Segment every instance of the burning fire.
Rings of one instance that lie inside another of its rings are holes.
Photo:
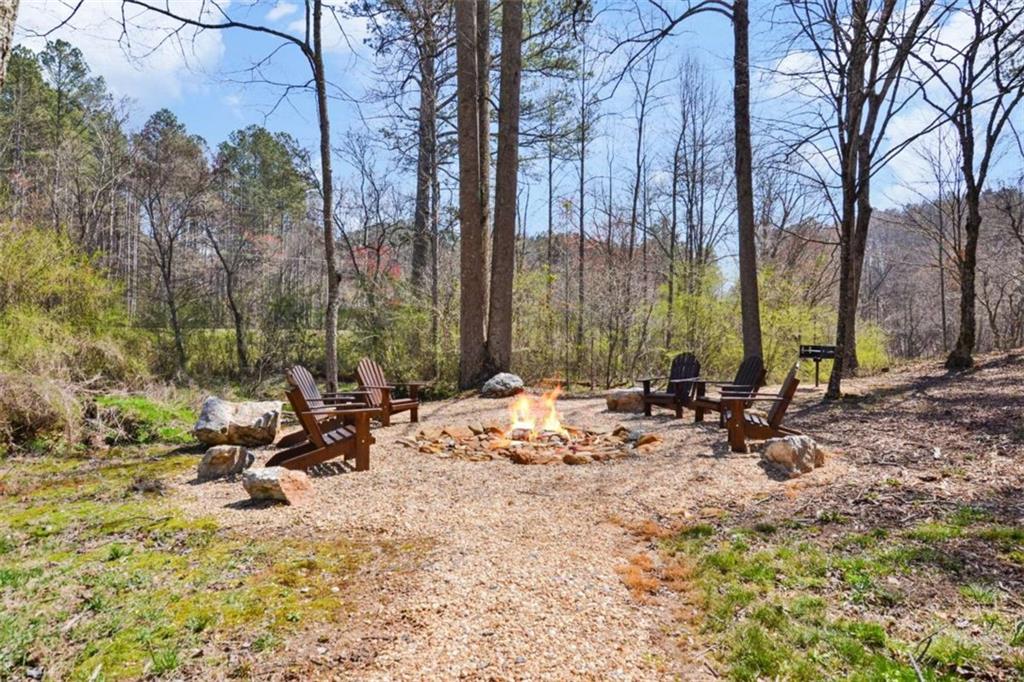
[[[530,438],[538,434],[556,434],[564,437],[568,433],[562,426],[555,403],[557,398],[561,391],[560,387],[556,387],[540,396],[539,404],[526,394],[519,395],[511,404],[509,409],[511,422],[510,433],[529,434]],[[537,419],[535,415],[538,411],[543,411],[543,417],[540,421],[540,429],[537,428]]]

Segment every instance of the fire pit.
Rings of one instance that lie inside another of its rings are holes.
[[[657,434],[640,432],[621,425],[609,430],[586,429],[563,424],[556,407],[556,400],[560,392],[557,388],[544,394],[537,400],[523,393],[512,401],[509,408],[510,416],[508,425],[493,423],[477,423],[439,428],[427,427],[420,430],[415,439],[402,439],[402,444],[423,454],[473,461],[486,461],[504,458],[514,463],[528,465],[564,464],[575,465],[609,461],[656,451],[663,440]]]

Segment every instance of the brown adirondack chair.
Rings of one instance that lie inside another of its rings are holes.
[[[370,419],[376,412],[374,408],[339,407],[325,406],[314,409],[307,403],[300,389],[293,387],[287,391],[287,396],[302,426],[307,439],[301,443],[275,453],[267,462],[265,466],[280,466],[291,469],[306,469],[317,464],[340,457],[355,460],[355,470],[364,471],[370,468],[370,445],[375,442],[370,432]]]
[[[308,409],[315,411],[328,407],[343,409],[366,408],[366,391],[353,391],[321,394],[311,373],[304,366],[296,365],[286,371],[286,380],[289,386],[300,391]],[[277,447],[292,447],[308,440],[308,433],[304,429],[284,436],[277,443]],[[324,412],[316,418],[322,422],[322,429],[328,430],[344,423],[342,418],[333,412]],[[380,418],[380,414],[371,414],[372,417]]]
[[[747,439],[760,440],[788,435],[800,435],[799,431],[782,425],[783,418],[794,396],[799,383],[797,376],[799,365],[795,364],[788,373],[776,397],[735,397],[723,399],[726,405],[724,413],[730,446],[733,452],[748,452]],[[773,403],[765,417],[745,411],[752,402],[770,401]]]
[[[682,417],[683,407],[688,406],[694,395],[695,383],[691,380],[699,377],[700,363],[692,353],[680,353],[672,360],[669,377],[648,377],[637,379],[642,383],[643,393],[644,414],[651,417],[653,405],[673,409],[677,418]],[[651,391],[652,382],[667,378],[668,382],[664,391]]]
[[[720,424],[725,424],[721,417],[724,407],[723,400],[738,397],[744,397],[748,400],[756,396],[765,379],[766,374],[761,356],[748,356],[742,361],[732,382],[718,382],[710,381],[700,378],[694,380],[696,385],[696,396],[691,400],[689,406],[695,411],[695,422],[702,422],[706,412],[710,411],[719,413],[720,419]],[[717,386],[720,394],[716,396],[707,395],[707,385]]]
[[[327,407],[316,410],[310,409],[298,388],[290,388],[287,395],[308,439],[303,442],[275,453],[265,464],[269,467],[284,467],[288,469],[307,469],[311,466],[341,457],[347,460],[355,460],[355,471],[367,471],[370,467],[370,446],[375,441],[370,432],[370,418],[375,410],[368,408],[348,408],[342,409]],[[341,423],[321,421],[331,413],[341,418]]]
[[[420,403],[418,393],[420,387],[428,382],[408,382],[401,384],[408,387],[409,397],[398,399],[392,398],[392,392],[395,387],[387,382],[379,365],[369,358],[363,357],[357,365],[357,376],[360,388],[366,392],[368,406],[381,409],[380,420],[386,426],[390,424],[391,416],[404,411],[410,411],[410,422],[418,422],[418,408]]]

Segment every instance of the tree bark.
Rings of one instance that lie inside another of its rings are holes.
[[[418,133],[417,176],[411,266],[411,284],[418,293],[422,288],[430,245],[430,232],[429,228],[433,173],[432,168],[436,143],[436,83],[435,68],[436,40],[429,15],[421,28],[419,56],[420,87]]]
[[[502,6],[502,31],[497,163],[489,314],[487,340],[490,372],[508,371],[511,363],[512,339],[512,312],[515,257],[516,215],[518,170],[518,148],[522,54],[522,3],[506,0]]]
[[[338,312],[340,304],[340,275],[336,258],[333,219],[333,188],[330,129],[321,31],[322,19],[322,0],[313,0],[313,48],[312,63],[317,103],[321,161],[322,213],[327,280],[327,296],[325,316],[325,370],[327,390],[332,393],[338,390],[337,329]]]
[[[734,80],[735,167],[737,203],[739,269],[744,356],[762,356],[762,345],[756,258],[756,242],[753,197],[750,110],[749,53],[748,37],[749,21],[746,0],[733,0],[734,56]]]
[[[244,375],[248,373],[250,367],[249,362],[244,315],[243,314],[235,299],[234,282],[234,275],[231,273],[226,273],[226,294],[230,310],[232,315],[236,338],[236,351],[238,359],[240,373]]]
[[[459,169],[460,275],[460,353],[459,386],[464,389],[471,388],[480,380],[483,370],[486,350],[485,346],[486,274],[487,269],[481,185],[480,128],[478,89],[477,10],[476,3],[466,2],[455,2],[457,79],[457,126]]]
[[[0,0],[0,89],[4,83],[8,64],[13,48],[13,38],[17,15],[19,0]]]
[[[973,353],[976,342],[976,280],[977,249],[982,221],[980,210],[980,193],[976,190],[967,192],[966,201],[968,210],[965,225],[966,240],[964,246],[963,258],[959,264],[960,294],[960,318],[959,331],[955,347],[946,359],[945,366],[949,369],[968,369],[973,366]]]
[[[487,302],[489,281],[486,275],[490,266],[488,248],[490,236],[490,171],[491,156],[490,141],[490,68],[491,64],[490,41],[490,0],[475,0],[477,11],[476,25],[477,35],[476,49],[477,59],[477,103],[479,156],[481,231],[483,243],[484,270],[483,289],[483,298]],[[488,312],[485,307],[483,315],[485,327]]]

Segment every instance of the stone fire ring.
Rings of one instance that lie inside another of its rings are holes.
[[[459,459],[469,461],[488,461],[506,459],[516,464],[531,465],[565,464],[577,465],[618,460],[626,457],[651,453],[660,448],[663,439],[657,434],[639,432],[620,425],[609,431],[601,431],[565,426],[560,433],[549,432],[507,431],[503,426],[496,424],[473,424],[465,426],[452,426],[441,428],[422,428],[414,439],[399,439],[399,443],[422,454],[433,455],[446,459]]]

